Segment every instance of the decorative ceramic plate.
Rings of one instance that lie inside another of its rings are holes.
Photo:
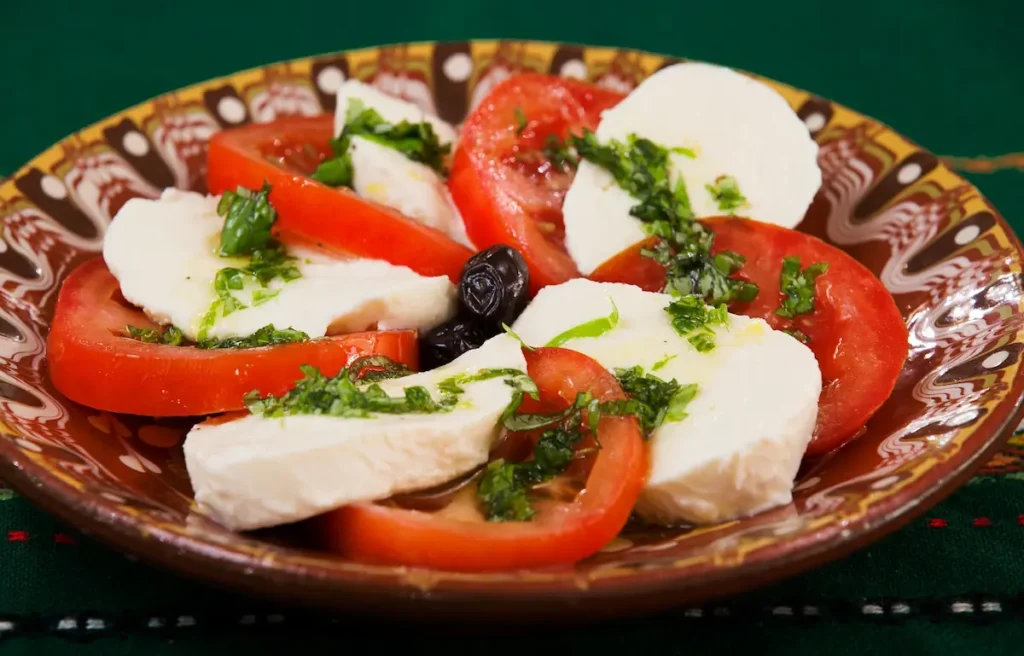
[[[55,393],[46,373],[45,339],[61,280],[74,266],[100,250],[107,222],[130,197],[155,197],[164,186],[203,190],[207,140],[219,129],[291,115],[334,111],[335,91],[346,77],[364,79],[456,124],[495,84],[517,70],[551,71],[627,92],[647,75],[677,59],[625,50],[546,43],[477,41],[399,45],[292,61],[205,82],[140,104],[76,133],[35,158],[0,187],[0,215],[4,228],[0,251],[0,474],[32,500],[88,533],[160,565],[227,586],[316,605],[432,615],[453,612],[595,617],[703,601],[783,577],[840,556],[909,521],[951,491],[992,454],[1020,418],[1022,394],[1022,250],[1010,228],[978,191],[928,153],[880,123],[817,96],[766,80],[790,102],[819,144],[823,184],[801,228],[844,249],[873,271],[893,295],[910,328],[910,353],[894,392],[857,440],[799,476],[793,504],[752,518],[697,530],[624,533],[600,553],[571,568],[521,573],[467,575],[366,566],[226,530],[195,512],[180,445],[188,424],[113,416],[76,405]]]

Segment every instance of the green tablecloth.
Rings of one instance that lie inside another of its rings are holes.
[[[477,37],[517,37],[629,46],[713,61],[758,72],[832,98],[886,122],[962,168],[1020,232],[1024,227],[1024,133],[1018,121],[1024,98],[1024,55],[1019,47],[1024,3],[1008,0],[971,3],[955,0],[893,0],[700,3],[684,0],[629,3],[607,1],[482,3],[465,0],[394,0],[388,3],[279,3],[257,0],[231,7],[211,0],[131,4],[113,1],[32,3],[7,0],[0,11],[0,127],[0,177],[80,126],[162,91],[270,61],[384,42]],[[979,476],[920,521],[854,556],[777,586],[705,608],[582,629],[542,632],[518,626],[449,628],[434,636],[384,623],[325,617],[214,591],[125,559],[60,525],[13,493],[0,487],[0,649],[30,653],[150,653],[317,648],[441,646],[451,650],[484,653],[609,649],[630,653],[730,653],[744,648],[786,654],[939,653],[1024,654],[1024,437],[1020,437]],[[469,637],[469,628],[487,633]]]

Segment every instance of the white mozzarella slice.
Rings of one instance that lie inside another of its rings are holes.
[[[393,208],[426,225],[444,232],[457,241],[470,247],[461,218],[450,201],[444,180],[437,172],[424,164],[410,160],[398,151],[361,137],[354,137],[348,151],[353,166],[353,188],[360,196]],[[359,80],[348,80],[339,88],[335,125],[336,134],[340,134],[344,127],[350,99],[356,99],[375,110],[387,121],[397,123],[403,120],[430,123],[442,144],[449,143],[454,147],[457,135],[453,127],[438,117],[424,113],[417,105],[389,95]]]
[[[573,339],[562,346],[589,355],[610,370],[637,366],[665,380],[699,384],[699,390],[685,411],[689,414],[682,421],[665,423],[651,435],[651,473],[636,509],[644,517],[663,523],[679,522],[717,523],[791,502],[793,482],[816,422],[821,376],[815,357],[807,347],[785,333],[771,329],[763,320],[731,315],[726,327],[715,327],[716,348],[701,354],[673,329],[665,308],[673,299],[668,295],[645,292],[634,286],[577,279],[542,289],[512,327],[527,344],[540,346],[567,329],[611,312],[611,298],[619,310],[619,325],[599,337]]]
[[[665,68],[645,80],[618,105],[604,112],[595,136],[604,144],[613,138],[623,142],[634,133],[666,148],[689,148],[697,155],[670,154],[671,175],[684,179],[694,214],[699,218],[725,214],[706,187],[722,175],[734,177],[748,204],[733,211],[734,215],[791,228],[800,223],[822,182],[817,160],[818,148],[804,124],[781,95],[762,82],[727,68],[703,63],[681,63]],[[583,161],[567,194],[563,206],[567,250],[582,273],[588,274],[617,253],[646,237],[640,221],[628,213],[638,201],[621,189],[604,169]]]
[[[388,147],[360,137],[354,137],[351,142],[349,152],[353,168],[353,188],[360,196],[393,208],[423,224],[449,234],[461,228],[461,221],[453,211],[453,206],[448,200],[446,185],[442,179],[434,170],[422,163],[409,160],[400,152]]]
[[[457,306],[456,290],[447,277],[424,277],[407,268],[376,260],[360,259],[342,260],[303,254],[296,264],[303,276],[290,282],[274,281],[268,287],[278,295],[259,305],[250,303],[256,284],[235,294],[249,306],[219,319],[207,333],[208,338],[246,337],[266,325],[303,331],[311,337],[370,329],[429,329],[453,317]],[[177,325],[191,340],[197,339],[202,319],[217,298],[213,284],[217,271],[226,267],[245,267],[248,261],[241,258],[223,258],[216,255],[223,221],[216,213],[218,198],[168,188],[158,200],[133,198],[124,205],[106,231],[103,255],[126,300],[144,309],[156,323]]]
[[[335,119],[335,135],[340,134],[344,127],[350,99],[355,99],[362,102],[366,108],[373,109],[386,121],[396,124],[404,120],[414,123],[426,122],[430,123],[441,144],[451,143],[453,151],[457,140],[457,133],[454,127],[439,117],[426,113],[415,104],[387,94],[364,82],[354,79],[348,79],[340,86],[337,95]]]
[[[190,431],[184,443],[185,462],[197,502],[209,514],[232,530],[248,530],[302,520],[347,504],[377,500],[396,494],[435,486],[466,473],[486,462],[499,428],[498,419],[512,399],[513,388],[501,377],[461,385],[465,392],[456,407],[448,412],[432,414],[378,414],[368,418],[346,418],[310,415],[290,415],[276,419],[253,415],[220,424],[199,424]],[[389,396],[401,396],[403,388],[422,384],[438,399],[437,383],[451,376],[492,368],[511,368],[526,372],[526,364],[517,340],[501,334],[442,368],[380,383]]]

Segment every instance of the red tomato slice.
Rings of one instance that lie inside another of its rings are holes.
[[[585,83],[534,73],[527,73],[512,77],[497,85],[465,122],[449,180],[449,190],[464,219],[470,240],[482,249],[498,244],[508,244],[520,250],[529,267],[532,293],[547,285],[559,283],[580,275],[564,247],[564,226],[561,211],[562,201],[574,174],[555,166],[541,153],[550,134],[563,140],[570,131],[579,134],[583,128],[596,129],[602,111],[615,105],[624,97],[620,94]],[[526,125],[521,130],[520,119],[525,119]]]
[[[457,284],[463,264],[474,254],[470,249],[454,241],[441,231],[426,226],[386,206],[361,198],[349,189],[329,187],[307,177],[330,151],[329,142],[333,135],[333,117],[323,116],[287,118],[264,124],[253,124],[216,133],[210,140],[207,179],[209,191],[216,194],[241,186],[258,190],[266,180],[271,186],[270,199],[279,214],[274,231],[283,242],[312,242],[336,253],[383,260],[408,267],[425,276],[446,275]]]
[[[98,410],[146,416],[196,416],[243,408],[242,397],[254,388],[262,393],[279,395],[289,390],[300,376],[299,365],[308,364],[318,367],[326,376],[334,375],[352,361],[366,355],[383,355],[414,368],[419,366],[415,331],[363,332],[300,343],[247,349],[221,349],[213,350],[145,343],[122,336],[128,324],[141,328],[157,328],[142,312],[122,304],[118,283],[100,257],[83,264],[69,275],[61,288],[48,341],[47,354],[50,377],[56,389],[73,401]]]
[[[798,329],[808,336],[824,380],[814,438],[806,453],[812,456],[826,453],[853,439],[892,392],[908,353],[908,329],[891,295],[870,271],[844,252],[812,236],[789,229],[745,219],[719,217],[702,221],[716,233],[713,253],[731,249],[748,259],[738,275],[759,285],[759,296],[749,304],[737,303],[729,305],[732,312],[766,320],[775,329]],[[828,271],[816,280],[815,311],[789,320],[774,314],[780,304],[780,275],[783,258],[798,255],[802,268],[820,261],[829,263]],[[633,283],[650,292],[664,289],[664,270],[638,251],[646,241],[629,248],[600,266],[590,277],[597,281]]]
[[[536,501],[537,516],[526,522],[490,522],[436,516],[432,513],[374,504],[351,505],[320,518],[331,549],[357,561],[454,571],[494,571],[568,565],[589,556],[611,541],[627,522],[648,473],[645,443],[634,417],[603,417],[597,430],[602,447],[593,460],[584,491],[572,501]],[[595,361],[577,352],[556,348],[542,348],[526,353],[529,375],[537,382],[542,401],[554,409],[563,409],[576,399],[577,392],[590,391],[598,399],[609,400],[626,398],[614,377]]]

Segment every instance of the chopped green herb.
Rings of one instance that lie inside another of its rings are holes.
[[[810,337],[800,330],[795,328],[791,329],[784,329],[783,332],[787,333],[799,341],[805,344],[809,344],[811,341]]]
[[[515,118],[517,127],[516,132],[517,135],[521,135],[528,126],[528,121],[522,108],[517,105],[514,109]]]
[[[793,318],[799,314],[808,314],[814,311],[815,280],[827,271],[829,263],[821,262],[810,265],[801,271],[799,257],[792,256],[784,258],[780,276],[780,292],[785,296],[775,314],[787,318]]]
[[[662,359],[655,363],[652,367],[652,371],[658,371],[665,367],[671,360],[677,357],[677,355],[667,355]]]
[[[609,297],[612,307],[612,312],[606,317],[597,318],[580,324],[561,333],[550,340],[545,346],[550,347],[558,347],[573,339],[598,337],[612,330],[619,324],[619,313],[614,301]]]
[[[167,327],[163,332],[150,328],[139,328],[129,325],[125,328],[129,337],[145,343],[155,343],[174,346],[181,345],[183,340],[183,333],[177,328],[173,326]]]
[[[271,229],[277,218],[277,212],[269,201],[270,185],[266,181],[259,193],[240,186],[234,191],[225,191],[217,207],[217,213],[225,219],[221,235],[219,252],[221,256],[244,256],[266,247],[271,239]]]
[[[367,107],[359,99],[350,99],[346,114],[346,122],[341,134],[330,142],[334,157],[321,163],[313,175],[314,179],[331,186],[351,186],[353,172],[349,148],[353,137],[360,137],[400,152],[411,161],[423,163],[445,176],[444,159],[451,149],[451,143],[442,145],[430,122],[410,123],[407,119],[395,124],[388,122],[375,110]]]
[[[408,366],[394,361],[384,355],[372,355],[359,358],[350,363],[348,367],[349,375],[353,381],[358,380],[370,382],[376,382],[406,376],[412,373]]]
[[[247,337],[232,337],[218,340],[216,339],[202,340],[197,344],[198,348],[205,349],[250,348],[298,342],[306,341],[310,338],[306,333],[290,328],[278,330],[272,324],[268,324]]]
[[[574,151],[570,148],[568,143],[563,141],[553,134],[549,134],[546,139],[542,152],[545,158],[549,160],[554,167],[560,170],[567,172],[576,169],[578,165],[578,157]]]
[[[265,182],[262,192],[256,193],[239,186],[237,192],[226,192],[218,207],[218,212],[226,218],[221,237],[221,256],[249,257],[249,262],[243,268],[227,267],[217,272],[214,279],[214,290],[217,297],[200,321],[198,336],[201,343],[206,341],[208,333],[218,319],[249,306],[234,295],[246,288],[246,281],[252,281],[260,287],[251,293],[251,306],[258,306],[276,297],[280,290],[266,289],[270,282],[277,279],[287,282],[302,277],[294,258],[289,257],[281,245],[270,237],[270,229],[276,217],[276,212],[267,198],[270,188]]]
[[[666,271],[666,292],[679,296],[696,295],[717,306],[734,300],[749,301],[758,295],[758,285],[731,277],[745,262],[744,257],[732,252],[724,252],[711,256],[714,234],[695,220],[684,180],[678,176],[673,184],[668,170],[669,154],[675,152],[693,156],[687,149],[666,149],[634,134],[629,135],[626,144],[612,139],[607,145],[600,144],[593,132],[585,131],[582,137],[572,136],[571,140],[580,156],[609,172],[619,186],[640,202],[630,209],[630,214],[644,222],[647,233],[660,238],[653,248],[643,250],[642,254],[657,261]]]
[[[747,204],[747,200],[740,191],[738,183],[734,177],[726,175],[722,175],[715,179],[714,184],[706,184],[705,187],[719,207],[719,210],[732,214],[737,209]]]
[[[710,328],[717,325],[728,326],[728,311],[724,304],[714,308],[710,308],[699,298],[695,296],[683,296],[669,304],[665,309],[671,319],[673,327],[681,336],[686,337],[689,343],[699,352],[709,352],[715,348],[715,332]]]
[[[694,384],[681,385],[674,379],[666,381],[651,374],[645,374],[642,367],[636,366],[627,369],[619,368],[615,369],[615,375],[629,400],[602,404],[602,411],[606,414],[635,414],[646,436],[666,421],[681,421],[687,416],[685,409],[698,392],[698,386]]]
[[[490,521],[528,521],[536,514],[529,500],[530,488],[562,474],[577,456],[574,450],[575,445],[587,435],[593,432],[599,417],[598,403],[587,394],[580,394],[573,405],[563,412],[546,415],[516,415],[517,419],[512,425],[525,427],[509,430],[528,430],[555,425],[542,433],[534,449],[533,458],[522,462],[509,462],[503,459],[496,460],[489,464],[478,486],[478,496]],[[583,426],[582,412],[585,408],[590,416],[588,426]]]

